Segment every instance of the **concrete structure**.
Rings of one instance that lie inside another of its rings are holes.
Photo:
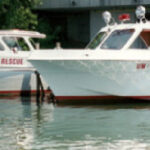
[[[133,6],[141,4],[144,5],[150,5],[150,1],[148,0],[44,0],[43,3],[43,5],[39,8],[46,9],[76,9],[89,9],[98,8],[111,7],[122,6],[124,7],[129,6]]]
[[[130,20],[135,21],[135,9],[137,5],[143,5],[147,7],[150,7],[150,0],[43,0],[43,4],[38,7],[38,11],[39,10],[45,11],[49,16],[51,20],[56,24],[54,25],[59,25],[63,27],[64,29],[65,36],[68,40],[73,42],[76,43],[84,43],[82,44],[74,44],[78,46],[74,46],[76,47],[85,46],[91,39],[95,34],[104,24],[101,15],[104,10],[109,10],[112,14],[115,20],[117,21],[118,19],[118,15],[122,13],[129,13],[132,19]]]

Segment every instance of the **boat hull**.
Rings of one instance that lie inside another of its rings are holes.
[[[1,52],[0,53],[0,96],[11,96],[15,95],[20,96],[28,96],[36,94],[37,90],[37,77],[35,73],[35,69],[27,60],[28,56],[29,58],[30,52],[28,51],[19,51],[16,53],[15,53],[11,51],[8,53],[4,51],[3,51]],[[47,90],[48,86],[42,78],[42,83],[44,87],[45,93]]]
[[[149,99],[150,95],[150,61],[132,60],[127,61],[125,60],[31,60],[32,64],[35,66],[45,79],[50,86],[53,91],[56,98],[60,100],[67,99],[86,99],[88,98],[93,99],[97,99],[115,97],[128,97],[144,99]]]
[[[2,69],[4,68],[0,69],[0,96],[28,96],[35,95],[37,91],[37,77],[34,70],[28,69],[29,68],[25,68],[22,70],[17,70],[12,68],[10,69]],[[42,83],[44,87],[45,92],[47,92],[48,85],[47,85],[43,79],[42,78]]]

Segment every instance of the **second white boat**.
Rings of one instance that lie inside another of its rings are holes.
[[[45,35],[38,32],[20,30],[16,29],[12,30],[0,30],[0,96],[24,95],[27,96],[25,95],[35,94],[37,90],[37,76],[35,73],[36,69],[33,67],[31,63],[26,60],[29,56],[31,52],[36,50],[33,40],[34,38],[38,39],[41,38],[45,38]],[[42,80],[45,91],[47,91],[48,85]]]

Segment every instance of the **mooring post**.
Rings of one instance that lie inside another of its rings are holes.
[[[36,79],[36,101],[38,106],[40,103],[40,99],[39,101],[40,96],[40,92],[39,79],[39,75],[38,71],[35,71]]]
[[[53,92],[51,90],[50,96],[49,94],[49,99],[51,103],[56,104],[57,102],[57,101]]]
[[[41,96],[41,100],[43,103],[45,95],[43,84],[39,73],[38,79],[39,77],[40,90]]]
[[[40,75],[38,71],[35,71],[36,77],[36,84],[37,82],[36,87],[36,97],[37,105],[38,105],[43,102],[45,94],[44,92],[44,88],[41,80]]]
[[[35,71],[36,77],[37,87],[36,91],[37,90],[36,94],[36,98],[37,104],[38,105],[44,101],[45,94],[44,89],[40,75],[38,71]],[[56,104],[57,100],[56,102],[55,96],[49,87],[48,88],[47,90],[51,91],[50,92],[48,98],[50,103],[52,103]]]

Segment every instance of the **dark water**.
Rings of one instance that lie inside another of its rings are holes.
[[[39,107],[37,107],[36,103],[23,103],[18,99],[16,100],[0,100],[0,150],[150,150],[150,103],[142,104],[126,104],[114,105],[80,106],[61,106],[57,105],[47,104],[46,103]]]

